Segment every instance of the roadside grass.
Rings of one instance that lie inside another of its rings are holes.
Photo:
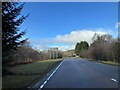
[[[102,61],[93,59],[85,58],[80,58],[79,56],[79,59],[83,59],[95,62],[106,64],[110,65],[119,66],[120,66],[120,64],[117,62],[110,61],[100,60]]]
[[[40,76],[40,75],[24,76],[26,75],[9,75],[2,78],[3,81],[2,82],[2,88],[23,88],[27,87],[30,83]]]
[[[11,75],[3,76],[2,79],[2,88],[23,88],[27,87],[31,85],[39,79],[41,79],[43,77],[53,68],[59,63],[63,60],[57,59],[55,60],[50,60],[38,61],[33,63],[21,65],[19,65],[12,67],[9,69],[13,74]]]
[[[106,61],[99,61],[97,62],[107,64],[111,65],[120,66],[120,64],[118,62]]]

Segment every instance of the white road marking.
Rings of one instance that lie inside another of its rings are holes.
[[[62,61],[52,73],[47,79],[48,80],[45,80],[38,90],[41,90],[44,86],[50,79],[53,75],[59,68],[62,64],[64,62]],[[39,84],[39,83],[38,82],[38,84]]]
[[[112,81],[117,82],[118,82],[116,79],[112,78],[111,79]]]
[[[43,83],[46,84],[48,82],[46,81]]]
[[[39,87],[41,88],[37,90],[40,90],[42,87],[43,89],[44,84],[43,84]]]

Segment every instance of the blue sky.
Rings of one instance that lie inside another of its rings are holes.
[[[85,40],[89,42],[90,43],[91,42],[90,39],[93,35],[93,33],[97,32],[101,34],[108,33],[112,35],[113,37],[117,37],[117,28],[115,27],[118,21],[118,8],[117,3],[109,3],[111,2],[104,3],[106,2],[100,3],[87,2],[83,3],[84,2],[76,3],[71,3],[67,2],[61,3],[63,2],[56,3],[48,2],[50,3],[36,2],[28,2],[30,3],[26,3],[22,11],[22,14],[26,15],[26,14],[30,13],[30,14],[26,21],[22,24],[22,28],[21,29],[23,30],[27,28],[27,32],[25,36],[23,37],[28,37],[30,41],[32,46],[36,47],[40,50],[42,50],[49,47],[59,47],[63,50],[72,49],[76,43],[76,42],[80,42],[81,40]]]

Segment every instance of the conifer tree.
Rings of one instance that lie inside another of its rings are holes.
[[[3,65],[6,64],[7,64],[12,61],[12,55],[16,49],[26,41],[26,39],[22,40],[20,40],[23,35],[24,35],[26,31],[21,31],[20,33],[20,26],[24,21],[27,17],[28,15],[25,16],[20,13],[24,5],[24,3],[12,2],[3,2],[2,5],[2,61]]]

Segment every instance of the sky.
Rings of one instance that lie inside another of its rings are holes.
[[[24,37],[22,38],[24,38],[28,37],[31,44],[35,49],[35,47],[39,50],[45,50],[52,47],[58,47],[60,51],[61,50],[66,51],[64,50],[74,49],[77,42],[83,41],[87,41],[89,44],[92,43],[92,38],[94,34],[94,33],[103,34],[109,34],[113,36],[115,39],[117,36],[118,30],[118,4],[115,2],[90,2],[70,2],[55,2],[26,2],[22,11],[21,14],[25,15],[30,14],[28,18],[26,20],[21,26],[21,30],[23,30],[27,29],[27,31]]]

